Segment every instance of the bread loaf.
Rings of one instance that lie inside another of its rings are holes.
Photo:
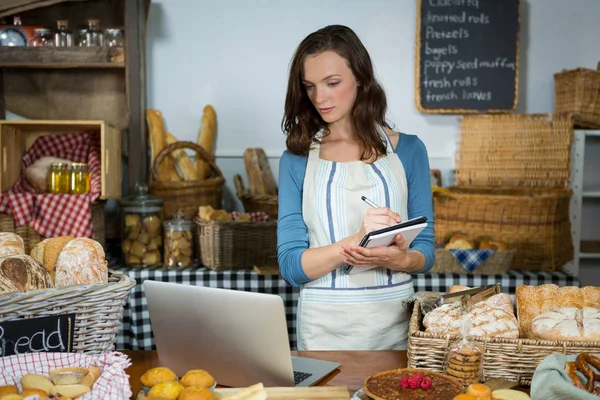
[[[56,287],[61,287],[84,284],[99,284],[108,282],[108,269],[104,251],[101,245],[97,242],[91,239],[85,238],[77,238],[70,241],[62,248],[56,264],[56,270],[55,283]]]
[[[531,324],[531,330],[533,337],[545,340],[591,341],[600,341],[600,308],[585,307],[581,309],[573,307],[567,307],[543,313],[535,317]]]
[[[245,168],[247,173],[250,191],[253,195],[277,195],[277,187],[273,176],[265,153],[262,148],[247,148],[244,152],[244,156]]]
[[[152,167],[157,156],[167,145],[167,141],[162,113],[158,110],[150,109],[146,111],[146,117],[149,129],[148,128],[150,151],[150,165]],[[163,161],[157,167],[158,176],[160,181],[180,181],[182,180],[175,167],[175,163],[171,157],[165,157]]]
[[[519,285],[516,289],[516,295],[517,317],[519,321],[521,333],[522,337],[527,338],[533,337],[531,333],[531,322],[537,316],[543,313],[556,310],[560,308],[571,307],[581,309],[585,307],[598,307],[600,304],[600,288],[594,287],[587,287],[581,288],[570,286],[564,287],[560,287],[554,284],[545,284],[538,286]]]
[[[33,290],[49,288],[53,287],[52,279],[43,266],[30,256],[22,254],[0,257],[0,293],[23,292]]]
[[[9,255],[24,254],[24,243],[22,238],[18,235],[14,233],[6,232],[0,232],[0,257]]]
[[[63,163],[70,165],[72,161],[55,157],[41,157],[32,164],[27,167],[25,171],[25,176],[29,184],[39,192],[47,192],[49,184],[49,174],[52,163],[57,162]]]
[[[211,157],[214,156],[214,145],[216,133],[216,126],[217,122],[216,117],[216,113],[214,109],[211,105],[206,105],[203,111],[203,115],[200,128],[197,139],[197,144],[201,146]],[[209,164],[198,156],[196,159],[196,168],[198,171],[198,176],[201,180],[209,177],[211,168]]]
[[[50,275],[53,280],[55,279],[56,264],[60,253],[64,246],[75,237],[72,236],[64,236],[45,239],[37,244],[31,251],[31,256],[43,265]]]
[[[189,181],[198,180],[199,176],[194,164],[190,159],[184,149],[174,150],[171,154],[171,158],[172,158],[177,168],[184,180]],[[167,144],[171,144],[178,141],[176,137],[169,132],[165,132]]]
[[[519,338],[519,327],[517,319],[515,317],[509,295],[500,293],[495,295],[484,301],[474,304],[468,314],[468,318],[472,319],[472,325],[469,336],[496,337],[502,337]],[[459,303],[449,303],[441,306],[428,313],[423,320],[423,323],[426,328],[426,332],[437,334],[461,334],[461,319],[463,314]]]

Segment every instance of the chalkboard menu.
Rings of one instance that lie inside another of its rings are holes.
[[[518,97],[518,46],[519,24],[519,0],[417,0],[417,15],[415,97],[417,109],[424,113],[444,113],[455,114],[493,112],[506,112],[516,109]]]
[[[41,352],[71,352],[73,348],[73,342],[75,314],[63,314],[61,315],[13,320],[0,323],[0,357],[19,354]]]

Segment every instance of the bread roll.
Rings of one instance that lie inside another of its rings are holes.
[[[60,253],[64,246],[70,241],[75,238],[72,236],[62,236],[58,237],[45,239],[34,247],[31,252],[31,256],[41,263],[49,273],[53,280],[55,279],[56,264]]]
[[[454,285],[449,288],[449,293],[453,293],[466,290],[471,289],[471,288],[467,286],[458,285]]]
[[[85,238],[77,238],[68,242],[61,250],[56,266],[56,270],[55,283],[56,287],[61,287],[84,284],[99,284],[108,282],[108,269],[104,251],[101,245],[97,242],[91,239]]]
[[[25,252],[23,239],[18,235],[14,233],[6,232],[0,232],[0,257],[9,255],[24,254]]]
[[[200,128],[197,139],[197,144],[201,146],[211,157],[214,156],[214,150],[213,148],[215,140],[217,119],[216,121],[216,113],[214,109],[211,105],[206,105],[203,111],[203,115]],[[209,164],[198,156],[197,156],[195,164],[198,171],[198,177],[200,180],[208,178],[210,173],[211,168]]]
[[[519,321],[522,338],[532,338],[531,327],[532,320],[537,316],[543,313],[556,310],[560,308],[573,307],[580,309],[584,307],[598,307],[600,304],[600,288],[594,287],[586,287],[582,288],[572,287],[560,287],[554,284],[546,284],[538,286],[520,285],[516,287],[516,297],[517,317]]]
[[[600,341],[600,308],[585,307],[581,309],[573,307],[569,307],[543,313],[535,317],[531,324],[531,330],[533,337],[545,340],[591,341]]]
[[[23,292],[40,289],[51,288],[53,287],[52,279],[43,266],[30,256],[23,254],[19,254],[0,257],[0,293]]]

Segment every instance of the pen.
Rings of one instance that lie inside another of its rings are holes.
[[[370,200],[364,196],[361,196],[361,199],[370,206],[374,208],[379,208],[379,206],[378,206]]]

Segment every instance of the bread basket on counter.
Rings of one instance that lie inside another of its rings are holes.
[[[223,174],[210,155],[198,144],[188,141],[179,141],[168,145],[157,155],[150,172],[149,185],[150,193],[164,200],[163,211],[163,220],[171,219],[177,211],[182,211],[185,219],[192,220],[198,212],[198,207],[202,205],[209,205],[215,208],[221,208],[223,188],[225,181]],[[170,182],[166,181],[160,181],[158,177],[158,167],[164,159],[172,153],[184,149],[193,149],[199,157],[210,165],[213,175],[204,180]]]
[[[73,352],[84,353],[100,353],[113,350],[121,327],[123,315],[123,308],[136,281],[126,275],[109,270],[108,284],[82,285],[0,294],[0,323],[4,322],[51,316],[74,314],[74,333],[71,344]]]
[[[237,197],[242,203],[246,212],[263,212],[269,215],[271,219],[277,220],[278,216],[278,195],[253,195],[250,191],[246,189],[240,174],[236,174],[234,177],[234,181]]]

